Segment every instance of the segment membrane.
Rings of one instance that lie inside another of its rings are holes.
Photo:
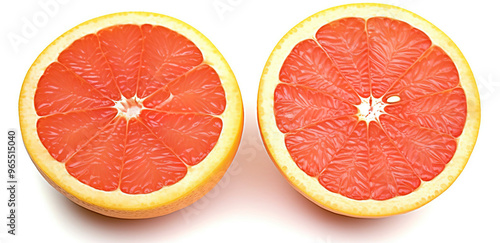
[[[222,129],[222,119],[208,115],[200,114],[189,114],[167,113],[151,110],[144,110],[140,116],[141,119],[162,142],[170,149],[185,163],[192,166],[197,164],[203,160],[213,148],[217,142]]]
[[[87,82],[80,78],[74,73],[58,62],[54,62],[47,67],[40,79],[35,93],[34,102],[35,110],[39,116],[44,116],[77,111],[87,110],[102,107],[109,107],[114,105],[113,101],[105,97]]]
[[[369,128],[370,172],[371,198],[377,200],[386,200],[398,196],[406,195],[410,193],[420,186],[421,182],[419,177],[415,173],[406,158],[401,153],[391,139],[387,136],[378,123],[370,121]]]
[[[436,131],[419,126],[407,121],[397,119],[388,115],[382,115],[380,118],[381,124],[388,136],[394,143],[398,149],[404,156],[420,179],[427,181],[431,180],[440,173],[451,159],[456,151],[457,143],[453,137]]]
[[[134,118],[129,121],[127,136],[127,142],[123,164],[123,170],[121,176],[121,182],[120,187],[121,191],[130,194],[144,194],[159,190],[165,186],[171,185],[182,179],[187,174],[187,168],[176,155],[161,142],[157,136],[156,136],[140,122]]]
[[[351,115],[355,115],[357,111],[356,107],[335,98],[322,92],[312,90],[299,86],[292,86],[285,84],[279,84],[275,91],[274,97],[275,109],[275,114],[277,125],[281,132],[287,133],[318,122],[342,116]]]
[[[308,39],[297,44],[286,59],[281,69],[279,77],[280,81],[287,83],[299,85],[312,89],[326,92],[337,98],[352,104],[359,103],[359,98],[356,93],[346,82],[332,61],[325,52],[315,41]]]
[[[117,110],[110,108],[100,108],[100,109],[72,112],[52,115],[40,118],[37,122],[37,127],[38,135],[42,143],[47,149],[51,156],[60,162],[64,162],[71,156],[80,149],[88,142],[117,115]]]
[[[345,78],[360,96],[365,98],[370,96],[370,82],[368,70],[369,66],[367,34],[365,30],[366,26],[366,21],[361,18],[346,18],[334,21],[320,28],[316,34],[316,39],[336,65]]]
[[[80,150],[69,159],[65,165],[68,172],[70,174],[81,182],[99,190],[108,191],[112,191],[117,189],[119,185],[123,161],[124,150],[126,142],[127,122],[124,118],[118,117],[105,127]]]
[[[458,71],[450,57],[440,48],[436,46],[432,46],[425,54],[396,82],[394,84],[384,97],[384,102],[389,97],[396,95],[400,97],[402,101],[409,101],[427,95],[432,94],[457,87],[460,80]]]
[[[369,51],[369,62],[370,64],[369,73],[371,80],[371,87],[372,95],[376,98],[380,98],[400,76],[404,74],[419,57],[431,46],[432,42],[426,34],[404,22],[384,17],[375,17],[367,20],[367,27]]]
[[[119,90],[110,65],[104,55],[100,45],[98,37],[94,34],[90,34],[73,42],[70,46],[59,54],[58,61],[90,84],[97,90],[106,97],[114,100],[118,100],[121,98],[121,94]]]
[[[309,175],[315,177],[331,162],[334,155],[342,147],[349,135],[356,125],[357,119],[353,116],[348,116],[346,117],[341,117],[320,122],[303,128],[297,131],[287,134],[285,138],[285,144],[292,158],[303,171]]]
[[[367,125],[365,121],[360,121],[353,131],[331,159],[329,161],[327,166],[318,178],[320,184],[321,184],[327,189],[334,192],[356,200],[362,200],[369,199],[371,194],[370,169],[370,158],[368,146],[368,142]]]
[[[141,63],[141,55],[143,52],[143,35],[140,26],[129,24],[125,25],[119,25],[106,28],[96,33],[98,37],[102,51],[112,70],[114,77],[122,95],[128,99],[132,97],[136,94],[140,63]]]
[[[225,93],[219,77],[213,68],[205,64],[203,64],[190,71],[157,91],[144,100],[143,106],[157,110],[172,112],[190,112],[207,114],[220,115],[224,111],[226,104]]]
[[[142,61],[140,71],[140,76],[137,97],[144,98],[156,91],[198,65],[203,61],[203,56],[200,50],[190,40],[174,31],[164,27],[160,26],[143,25],[141,28],[144,36],[144,49],[142,53]]]
[[[421,97],[407,102],[403,102],[385,107],[387,113],[399,118],[436,131],[458,137],[462,132],[465,125],[467,111],[467,107],[465,94],[462,88],[456,88],[454,89],[445,91],[431,95]]]

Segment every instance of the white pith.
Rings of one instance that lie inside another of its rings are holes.
[[[362,102],[358,105],[354,105],[359,109],[358,116],[360,120],[365,120],[367,124],[371,121],[379,121],[379,118],[381,114],[385,114],[384,109],[387,104],[382,101],[382,98],[375,98],[371,96],[370,97],[364,98],[360,97],[361,101]]]
[[[140,114],[143,108],[142,101],[142,99],[140,99],[135,96],[128,99],[125,97],[123,95],[120,101],[115,101],[115,106],[113,106],[117,109],[119,117],[120,116],[124,117],[128,120],[132,118],[137,118]]]

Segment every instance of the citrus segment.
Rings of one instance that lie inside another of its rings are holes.
[[[260,130],[267,149],[273,161],[293,186],[308,198],[327,209],[347,215],[363,217],[378,217],[406,212],[422,206],[446,190],[462,171],[472,151],[477,135],[480,113],[478,92],[471,70],[459,50],[448,37],[431,24],[412,13],[393,6],[378,4],[352,4],[329,9],[311,16],[292,29],[277,45],[266,64],[259,87],[258,112]]]
[[[348,115],[355,115],[357,111],[356,107],[335,98],[327,93],[309,89],[299,86],[292,86],[285,84],[279,84],[276,88],[274,95],[276,121],[278,128],[284,133],[296,130],[311,124],[336,117]]]
[[[439,92],[459,86],[460,78],[458,72],[453,61],[440,47],[433,46],[425,52],[418,61],[414,63],[404,75],[397,81],[393,85],[390,89],[384,96],[384,102],[386,102],[389,97],[395,96],[399,96],[402,101],[408,101],[422,96]]]
[[[191,112],[207,114],[220,115],[224,111],[226,104],[225,93],[220,81],[220,79],[215,70],[208,65],[204,64],[197,67],[175,80],[149,96],[143,103],[145,107],[152,108],[156,110],[175,112]]]
[[[454,89],[448,90],[431,95],[423,96],[417,99],[386,106],[385,111],[390,114],[403,120],[409,121],[418,125],[435,130],[439,132],[451,135],[457,138],[462,133],[466,120],[467,108],[465,92],[460,88],[456,88]]]
[[[413,27],[405,22],[385,17],[373,17],[366,20],[366,31],[368,36],[369,54],[369,74],[371,81],[371,89],[373,97],[380,98],[399,77],[430,47],[432,43],[428,36],[420,30]]]
[[[369,130],[366,122],[361,121],[352,132],[346,141],[331,160],[332,160],[318,178],[319,182],[327,189],[334,192],[356,200],[365,200],[369,199],[384,200],[400,195],[405,195],[416,189],[420,184],[420,180],[415,174],[406,160],[388,138],[378,124],[373,122],[369,123]]]
[[[138,78],[139,78],[139,69],[141,61],[141,55],[143,52],[143,38],[140,26],[131,24],[113,26],[100,30],[97,34],[100,41],[100,46],[106,59],[111,67],[115,80],[123,96],[127,98],[131,98],[136,94]]]
[[[323,163],[327,164],[318,179],[319,183],[327,189],[332,192],[338,193],[347,197],[358,200],[370,199],[371,185],[369,176],[370,166],[370,157],[368,147],[368,142],[367,125],[365,121],[360,121],[344,140],[345,142],[340,145],[329,160]]]
[[[129,121],[127,136],[127,142],[123,164],[123,168],[121,176],[120,190],[125,193],[134,194],[141,194],[150,193],[177,182],[184,177],[187,172],[187,168],[173,152],[155,135],[143,124],[138,120],[134,118]]]
[[[323,47],[345,78],[360,96],[367,98],[370,94],[370,81],[368,71],[369,66],[368,57],[368,42],[365,30],[366,29],[365,20],[361,18],[343,18],[323,26],[316,32],[316,38],[319,44]]]
[[[316,90],[324,91],[341,100],[344,100],[350,103],[356,103],[360,101],[355,91],[350,86],[346,86],[343,78],[338,70],[322,48],[318,44],[316,41],[310,40],[304,40],[296,45],[285,61],[281,69],[279,77],[282,82],[304,86]]]
[[[396,119],[390,116],[382,115],[380,118],[381,123],[388,136],[393,140],[397,147],[407,160],[421,180],[427,181],[431,180],[441,172],[454,155],[456,150],[456,141],[452,136],[440,133],[436,131],[418,126],[406,121]]]
[[[370,162],[369,180],[371,185],[371,198],[377,200],[385,200],[399,196],[407,195],[420,186],[421,182],[419,178],[415,173],[411,165],[400,152],[391,139],[387,136],[378,123],[370,122],[369,127],[369,140]]]
[[[146,218],[167,214],[190,204],[208,192],[223,175],[235,154],[241,136],[243,121],[241,96],[234,76],[222,56],[206,37],[183,22],[166,16],[151,13],[129,12],[105,16],[83,23],[64,34],[45,49],[29,70],[24,82],[20,100],[20,121],[26,146],[35,164],[42,174],[55,188],[80,205],[103,214],[123,218]]]
[[[222,122],[220,118],[210,116],[201,114],[189,114],[167,113],[150,110],[146,110],[139,116],[143,121],[165,145],[173,151],[184,162],[189,165],[196,165],[205,158],[215,145],[218,139],[222,129]]]
[[[109,108],[102,108],[93,110],[79,111],[52,115],[40,118],[37,123],[37,129],[40,140],[52,157],[61,162],[65,162],[72,155],[83,147],[87,143],[104,127],[116,116],[117,112],[115,109]]]
[[[58,62],[55,62],[48,66],[40,79],[34,98],[34,103],[38,116],[45,116],[54,114],[91,109],[94,109],[100,107],[108,107],[114,105],[113,101],[105,97],[87,82],[79,77],[74,73]],[[64,79],[64,83],[60,81]]]
[[[127,129],[127,123],[125,119],[121,117],[117,117],[105,127],[100,130],[93,138],[71,157],[67,161],[65,164],[68,173],[80,181],[94,188],[105,191],[112,191],[117,189],[120,183],[122,167],[123,167],[123,158],[126,141]]]
[[[199,64],[203,61],[203,55],[193,42],[176,32],[161,26],[142,25],[143,42],[142,61],[140,72],[140,76],[137,93],[138,98],[144,98],[188,71]]]
[[[106,97],[110,99],[120,99],[121,94],[116,84],[116,80],[114,78],[112,69],[104,56],[100,46],[99,40],[96,34],[89,34],[75,41],[59,55],[58,62],[62,64],[94,87],[98,91]],[[45,85],[39,85],[42,87]]]
[[[314,177],[318,175],[332,159],[336,151],[340,149],[349,136],[350,133],[357,123],[355,116],[345,116],[316,123],[286,135],[285,140],[285,144],[293,159],[302,170],[309,175]]]

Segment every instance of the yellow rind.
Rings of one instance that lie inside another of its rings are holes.
[[[200,198],[213,188],[222,177],[234,158],[240,141],[243,127],[243,108],[241,94],[235,77],[226,61],[213,44],[202,34],[194,28],[179,20],[171,17],[159,14],[146,12],[123,12],[103,16],[85,22],[71,29],[52,42],[38,57],[28,71],[22,86],[19,102],[20,125],[24,143],[32,160],[45,179],[60,192],[79,205],[105,215],[120,218],[148,218],[163,215],[177,210],[187,206]],[[34,105],[34,96],[38,81],[48,65],[56,60],[60,52],[67,48],[73,41],[104,28],[119,24],[145,24],[160,25],[176,31],[191,40],[202,51],[204,58],[204,62],[214,68],[219,76],[226,95],[226,109],[219,117],[223,120],[223,127],[218,142],[206,158],[197,165],[189,167],[187,175],[177,183],[163,188],[152,193],[133,195],[123,193],[119,190],[108,192],[95,189],[80,182],[68,173],[64,165],[53,158],[42,144],[37,133],[36,123],[38,118]]]
[[[443,193],[457,178],[464,168],[471,154],[477,138],[480,121],[480,102],[479,95],[473,74],[465,58],[453,41],[435,26],[421,17],[411,12],[401,8],[383,4],[364,3],[343,5],[324,10],[309,17],[294,27],[281,39],[272,52],[264,68],[259,87],[257,106],[260,131],[266,148],[271,158],[279,170],[294,188],[307,198],[322,207],[333,212],[349,216],[368,218],[382,217],[404,213],[421,207]],[[274,114],[274,91],[279,81],[279,71],[285,59],[296,44],[304,39],[313,39],[317,30],[322,26],[337,19],[348,17],[370,18],[376,16],[384,16],[404,21],[421,30],[429,36],[434,44],[444,49],[454,62],[458,70],[460,78],[460,84],[464,89],[467,99],[467,118],[462,135],[458,139],[457,150],[453,158],[439,175],[429,182],[422,182],[421,186],[411,193],[405,196],[399,196],[385,201],[369,200],[354,200],[329,191],[320,184],[317,179],[309,176],[298,167],[291,157],[285,146],[284,135],[278,130]]]

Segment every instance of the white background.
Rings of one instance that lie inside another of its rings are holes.
[[[226,0],[172,1],[125,0],[119,1],[89,0],[85,1],[59,0],[57,7],[48,12],[41,5],[56,0],[37,0],[33,1],[1,1],[0,49],[1,119],[0,140],[6,141],[8,127],[19,129],[17,106],[18,96],[24,75],[35,58],[51,41],[70,28],[91,18],[118,11],[153,11],[181,19],[205,34],[218,48],[231,66],[239,82],[245,106],[245,129],[239,152],[222,181],[206,196],[191,206],[169,215],[149,220],[122,220],[104,217],[77,206],[53,189],[40,175],[30,160],[18,135],[19,150],[18,173],[18,236],[12,237],[6,234],[7,190],[0,190],[0,230],[0,242],[105,242],[256,242],[393,242],[473,242],[499,242],[500,194],[499,124],[500,84],[500,36],[497,1],[405,1],[401,0],[381,1],[409,9],[432,22],[452,38],[468,59],[477,80],[482,102],[482,123],[476,147],[462,175],[444,194],[422,208],[406,214],[382,219],[355,219],[337,215],[321,209],[297,193],[277,171],[263,148],[256,123],[256,101],[258,84],[263,67],[274,46],[287,31],[303,19],[321,10],[351,1],[312,1]],[[0,186],[5,189],[6,173],[6,142],[1,142]],[[27,36],[20,31],[27,22],[38,24],[36,31]],[[25,38],[23,43],[15,46],[8,38],[15,35]],[[223,12],[218,10],[217,5],[228,8]]]

